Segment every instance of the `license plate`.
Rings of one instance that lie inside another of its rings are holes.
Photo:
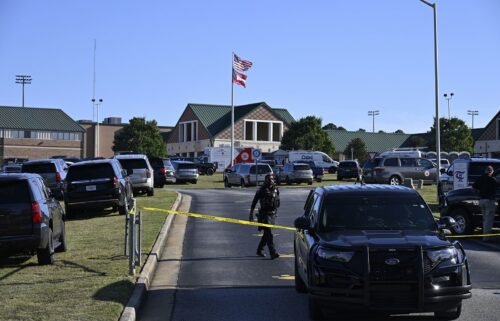
[[[86,186],[86,191],[96,191],[96,186],[94,185],[90,185]]]

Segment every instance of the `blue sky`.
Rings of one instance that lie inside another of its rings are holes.
[[[247,88],[235,87],[235,104],[265,101],[271,106],[287,108],[295,118],[313,115],[351,130],[372,129],[372,120],[367,110],[379,110],[375,130],[395,131],[402,128],[406,133],[425,132],[431,127],[435,112],[434,95],[433,25],[432,9],[417,0],[234,1],[126,1],[108,0],[104,1],[0,0],[0,105],[21,106],[21,86],[15,83],[15,74],[30,74],[34,81],[26,87],[25,106],[61,108],[75,119],[92,119],[93,40],[97,39],[96,80],[96,97],[104,100],[100,110],[100,118],[117,116],[127,120],[134,116],[154,118],[162,125],[174,125],[188,103],[231,104],[231,51],[253,62],[254,66],[248,73]],[[447,116],[447,106],[442,94],[452,92],[451,113],[471,124],[467,109],[479,110],[474,127],[484,127],[500,108],[500,0],[437,0],[438,18],[440,97],[441,116]]]

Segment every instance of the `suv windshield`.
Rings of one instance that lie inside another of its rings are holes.
[[[298,171],[303,170],[310,170],[310,166],[308,165],[294,165],[294,170]]]
[[[0,183],[0,204],[23,203],[31,203],[31,196],[29,187],[27,181],[25,180],[5,181],[3,179]]]
[[[106,163],[102,164],[96,164],[81,166],[71,166],[68,171],[66,179],[68,181],[73,181],[94,179],[105,178],[110,178],[114,177],[114,172],[111,165]]]
[[[323,207],[322,214],[320,220],[320,227],[321,231],[329,232],[337,230],[351,229],[352,230],[382,230],[386,229],[407,230],[436,230],[437,227],[432,215],[424,201],[416,195],[399,195],[396,197],[389,195],[371,194],[373,195],[354,195],[350,196],[340,195],[327,195]]]
[[[257,174],[266,174],[271,172],[272,171],[270,167],[267,165],[257,165]],[[256,174],[256,166],[254,165],[250,167],[250,169],[249,173],[252,174]]]
[[[39,163],[37,164],[26,164],[22,166],[22,172],[29,173],[55,173],[56,171],[55,165],[52,163]]]
[[[119,159],[119,161],[122,167],[123,168],[127,170],[127,172],[131,172],[134,169],[142,169],[147,168],[147,165],[145,160],[143,159]]]
[[[346,168],[356,168],[357,166],[358,165],[354,162],[340,162],[339,167]]]

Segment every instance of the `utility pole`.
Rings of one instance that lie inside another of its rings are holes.
[[[99,99],[98,101],[95,99],[93,99],[91,100],[95,107],[97,116],[96,132],[95,147],[95,157],[99,157],[99,152],[100,144],[99,139],[100,141],[99,132],[99,106],[102,104],[103,100],[104,99]]]
[[[368,110],[368,115],[371,116],[372,116],[372,130],[374,134],[375,131],[375,116],[378,115],[379,115],[379,110],[370,110],[369,112]]]
[[[474,129],[474,116],[477,116],[478,114],[478,110],[468,110],[468,115],[471,115],[472,117],[472,129]]]
[[[16,83],[18,84],[22,84],[22,107],[24,107],[24,88],[25,84],[31,84],[32,79],[30,75],[16,75]]]

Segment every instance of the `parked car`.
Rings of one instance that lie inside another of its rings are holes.
[[[67,248],[65,229],[64,212],[58,201],[53,198],[50,191],[46,186],[41,176],[34,174],[17,173],[19,174],[0,174],[0,252],[10,254],[21,252],[36,253],[39,264],[52,264],[54,260],[54,252],[65,252]]]
[[[472,190],[472,187],[469,187],[450,191],[444,196],[444,201],[440,209],[441,217],[446,216],[454,217],[456,224],[451,230],[454,234],[461,235],[471,234],[476,227],[482,227],[483,216],[479,204],[479,195]],[[496,193],[496,212],[494,220],[494,226],[500,226],[500,208],[498,205],[500,202],[500,169],[493,172],[493,177],[495,177],[497,182]]]
[[[54,196],[59,200],[63,200],[63,182],[66,176],[67,166],[64,160],[60,159],[42,159],[38,160],[34,160],[23,163],[22,168],[22,173],[33,173],[38,174],[44,179],[46,184],[50,189]]]
[[[308,292],[310,318],[314,320],[323,318],[323,308],[347,309],[374,309],[387,314],[394,313],[433,312],[437,319],[451,320],[460,317],[463,300],[471,297],[471,284],[468,261],[464,249],[457,241],[451,242],[445,236],[446,230],[455,224],[451,217],[442,217],[437,224],[431,211],[418,192],[403,186],[361,185],[319,187],[310,193],[304,207],[304,215],[295,220],[294,252],[295,256],[295,288],[299,293]]]
[[[337,171],[337,180],[341,181],[342,180],[346,178],[354,178],[358,179],[361,177],[362,171],[362,170],[357,160],[346,160],[348,161],[343,161],[339,162],[339,163]]]
[[[166,183],[175,183],[175,172],[172,164],[170,160],[165,158],[153,157],[148,157],[150,163],[153,169],[154,173],[154,183],[155,187],[163,188]]]
[[[411,178],[414,180],[422,180],[426,184],[431,184],[436,182],[437,172],[437,167],[432,162],[425,158],[413,157],[388,156],[386,157],[377,157],[373,160],[364,164],[363,171],[363,178],[366,183],[378,183],[395,185],[399,185],[403,183],[405,178]]]
[[[69,167],[64,186],[64,199],[66,215],[69,217],[75,215],[77,209],[103,209],[108,207],[112,207],[114,211],[118,210],[120,214],[125,215],[132,206],[133,195],[131,182],[127,176],[127,173],[116,159],[107,159],[103,160],[83,161]]]
[[[273,174],[271,167],[267,164],[258,164],[256,165],[252,163],[239,163],[241,164],[236,164],[229,170],[224,173],[224,183],[225,187],[240,186],[244,187],[246,186],[257,185],[264,182],[265,176],[269,174]]]
[[[298,161],[298,163],[305,164],[309,165],[313,173],[313,177],[317,182],[321,182],[324,175],[324,169],[321,167],[316,166],[316,164],[314,161],[310,161],[304,160],[306,161]]]
[[[18,164],[7,164],[9,165],[4,165],[1,170],[1,172],[6,173],[21,173],[22,165]]]
[[[154,174],[153,169],[149,162],[147,156],[142,154],[125,154],[123,155],[116,155],[114,158],[118,160],[121,164],[122,168],[126,170],[131,182],[134,195],[137,193],[147,193],[148,196],[154,196]]]
[[[198,168],[193,162],[185,161],[171,161],[174,168],[176,183],[184,183],[189,182],[196,185],[199,177]]]
[[[496,170],[500,170],[500,159],[482,158],[472,158],[468,159],[456,159],[449,168],[440,175],[438,185],[438,192],[440,196],[440,201],[441,205],[445,193],[455,189],[465,188],[472,185],[478,177],[479,177],[483,174],[486,167],[491,166]]]
[[[193,163],[197,166],[199,174],[206,175],[210,176],[214,174],[217,169],[218,164],[214,163],[208,161],[208,157],[206,156],[201,156],[193,159]]]
[[[277,184],[280,184],[280,173],[283,171],[284,167],[283,165],[275,165],[271,167],[276,180]]]
[[[312,185],[313,179],[313,172],[308,164],[300,163],[289,163],[284,166],[283,170],[279,174],[278,178],[279,176],[278,183],[285,183],[289,185],[293,183],[299,183],[299,184],[303,182]]]

